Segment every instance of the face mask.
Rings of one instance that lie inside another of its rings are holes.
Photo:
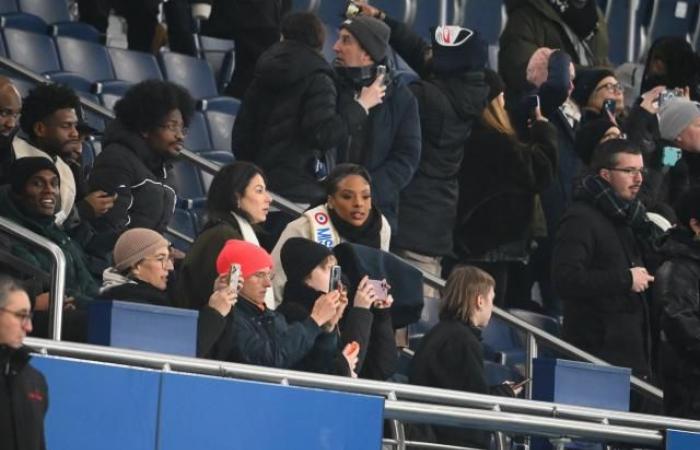
[[[355,89],[359,89],[371,85],[375,78],[375,74],[376,70],[374,65],[359,67],[353,67],[335,66],[335,71],[339,76],[352,84]]]

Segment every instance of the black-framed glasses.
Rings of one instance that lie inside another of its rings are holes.
[[[30,312],[14,311],[7,308],[0,307],[0,311],[5,312],[14,316],[24,325],[32,321],[33,316],[33,312],[29,311]]]
[[[640,175],[641,176],[645,176],[648,172],[647,168],[633,168],[630,167],[626,168],[607,168],[608,170],[613,171],[619,172],[632,176]]]
[[[165,129],[174,133],[181,133],[185,137],[188,133],[189,129],[185,126],[174,122],[168,122],[166,123],[158,126],[161,128]]]
[[[161,265],[163,269],[167,269],[168,268],[168,264],[170,264],[174,266],[174,260],[173,256],[169,255],[157,255],[159,256],[143,258],[145,259],[143,260],[148,260],[155,261],[161,264]]]
[[[619,83],[607,83],[600,86],[596,89],[597,91],[605,89],[610,92],[615,92],[620,93],[624,90],[623,89],[622,85]]]

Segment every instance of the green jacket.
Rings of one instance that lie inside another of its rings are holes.
[[[546,47],[554,49],[561,49],[567,52],[576,66],[609,66],[607,25],[602,12],[598,8],[598,29],[595,33],[587,42],[590,52],[590,61],[586,64],[581,58],[574,43],[567,34],[564,23],[559,15],[549,4],[547,0],[506,0],[508,20],[499,40],[500,47],[498,56],[499,72],[507,85],[509,98],[513,98],[531,89],[526,80],[526,69],[531,56],[539,47]]]
[[[78,300],[84,300],[97,294],[98,286],[96,282],[92,277],[87,266],[84,252],[67,234],[56,225],[52,217],[43,218],[30,216],[20,209],[11,196],[8,188],[0,190],[0,215],[50,240],[61,248],[64,254],[66,262],[65,281],[65,294],[74,297]],[[13,244],[11,252],[29,264],[50,274],[52,266],[52,260],[49,253],[37,247],[33,247],[23,243],[19,242]]]

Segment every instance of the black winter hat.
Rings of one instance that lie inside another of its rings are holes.
[[[11,190],[16,194],[22,194],[26,184],[29,179],[38,172],[44,170],[50,170],[58,176],[60,182],[60,177],[57,169],[53,162],[50,159],[42,157],[27,157],[25,158],[21,158],[13,162],[9,171],[9,182],[11,186]]]
[[[574,149],[586,166],[590,164],[594,150],[609,128],[617,126],[606,117],[602,117],[597,119],[591,120],[583,124],[579,129],[576,134]]]
[[[389,45],[389,41],[391,30],[384,22],[375,18],[367,16],[359,15],[344,21],[340,26],[341,29],[345,29],[355,37],[361,46],[369,55],[375,63],[380,63],[385,59]]]
[[[437,73],[451,73],[485,69],[488,58],[488,43],[483,40],[478,32],[457,26],[441,26],[431,28],[431,32],[433,59],[433,70]]]
[[[305,238],[296,237],[292,237],[284,243],[280,254],[282,266],[288,281],[293,281],[300,282],[310,274],[316,266],[317,266],[329,256],[333,254],[331,250],[325,246]]]
[[[612,70],[595,68],[585,68],[577,71],[577,72],[574,82],[574,89],[571,95],[572,99],[581,107],[585,106],[600,81],[609,76],[615,76]]]
[[[484,72],[485,77],[484,80],[489,87],[488,101],[490,102],[500,94],[505,91],[505,85],[502,79],[498,73],[490,69],[485,69]]]

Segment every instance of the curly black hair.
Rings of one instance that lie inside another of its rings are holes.
[[[126,92],[123,98],[118,101],[114,108],[117,119],[128,129],[136,133],[152,131],[161,125],[165,117],[173,110],[178,109],[182,115],[185,126],[187,126],[194,111],[194,100],[185,88],[169,81],[155,80],[146,80],[135,85]]]
[[[19,120],[21,129],[30,137],[34,137],[34,133],[33,128],[36,123],[43,120],[58,110],[65,109],[75,109],[77,114],[80,111],[81,105],[79,98],[73,89],[64,85],[56,84],[40,84],[31,90],[23,100],[21,115]]]

